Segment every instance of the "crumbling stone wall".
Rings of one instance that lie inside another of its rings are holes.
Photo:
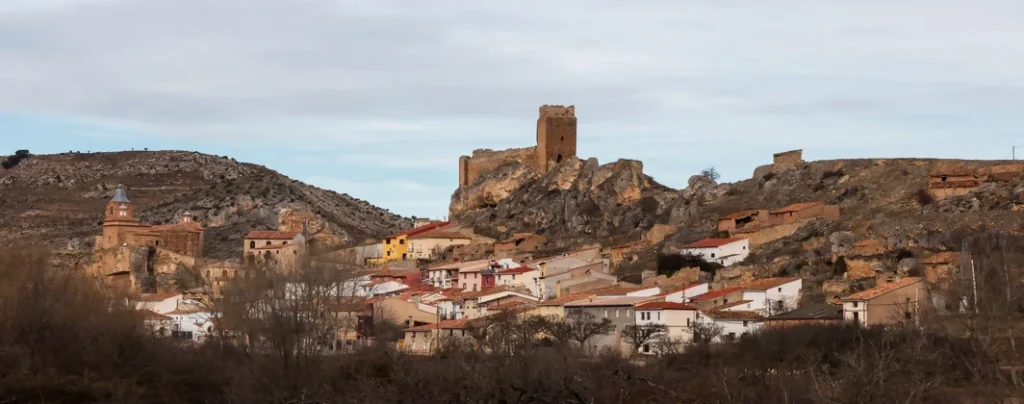
[[[476,178],[480,177],[505,164],[512,162],[519,162],[537,169],[536,151],[536,147],[527,147],[497,151],[486,149],[481,149],[475,150],[471,156],[461,156],[459,162],[459,174],[460,186],[466,186],[472,184]]]
[[[773,154],[773,171],[783,171],[798,167],[804,163],[802,156],[802,149],[800,149],[779,153]]]
[[[748,230],[738,230],[731,232],[732,236],[742,238],[746,238],[751,248],[784,238],[792,236],[799,228],[803,226],[804,222],[792,223],[767,227],[756,228]]]

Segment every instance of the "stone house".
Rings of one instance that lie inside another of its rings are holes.
[[[471,243],[472,239],[471,237],[458,232],[441,230],[433,230],[422,233],[409,236],[408,257],[411,259],[434,259],[439,253],[452,246],[467,245]]]
[[[822,202],[808,202],[794,204],[775,210],[769,212],[769,223],[774,226],[779,225],[791,224],[818,218],[822,218],[832,220],[838,220],[840,216],[839,207],[832,205],[826,205]]]
[[[264,265],[282,271],[289,271],[297,269],[300,261],[300,257],[306,253],[306,239],[300,232],[274,231],[251,231],[244,236],[243,249],[243,255],[247,264],[254,265]]]
[[[518,233],[507,239],[494,244],[494,253],[496,258],[506,258],[513,257],[517,254],[527,252],[538,250],[546,240],[544,236],[528,233]]]
[[[922,304],[928,301],[928,293],[925,282],[920,277],[906,277],[896,279],[879,285],[873,288],[850,295],[842,299],[844,316],[844,320],[867,326],[896,324],[905,321],[917,321]]]
[[[649,242],[642,240],[637,241],[625,244],[609,247],[600,251],[600,256],[603,258],[608,259],[613,266],[625,261],[633,262],[633,252],[649,246]]]
[[[928,283],[937,283],[949,279],[952,272],[959,268],[961,259],[960,254],[956,252],[941,252],[933,255],[922,260],[921,263],[925,271],[925,278]]]
[[[681,254],[698,256],[708,262],[712,262],[720,264],[724,266],[729,266],[742,261],[749,255],[749,243],[747,239],[739,238],[709,238],[683,246],[681,250]]]
[[[840,324],[844,321],[843,312],[843,306],[832,304],[823,303],[804,306],[788,312],[775,315],[765,318],[765,328],[780,328],[798,325],[825,325]]]
[[[724,311],[707,310],[697,313],[697,322],[710,322],[721,328],[720,334],[713,339],[712,342],[725,342],[734,341],[739,337],[759,331],[763,326],[763,321],[764,317],[759,313],[751,311]]]
[[[444,344],[461,343],[471,344],[475,343],[469,330],[471,326],[469,319],[458,319],[456,320],[444,320],[437,323],[427,324],[406,328],[404,340],[399,341],[399,349],[411,354],[430,354]]]
[[[205,292],[211,294],[213,298],[218,298],[223,297],[223,292],[228,283],[237,277],[246,276],[250,276],[245,266],[241,264],[229,261],[217,260],[205,260],[198,263],[199,270],[203,277],[206,283],[208,288]]]
[[[698,309],[688,304],[672,302],[660,302],[656,301],[639,304],[635,306],[636,326],[655,324],[667,326],[667,332],[657,338],[666,338],[683,343],[690,343],[693,338],[693,325],[697,319]],[[653,353],[649,342],[640,348],[640,353]]]
[[[610,320],[615,329],[608,334],[596,336],[588,341],[589,346],[584,349],[595,351],[607,349],[614,352],[625,353],[630,352],[631,348],[626,346],[620,333],[627,325],[635,325],[636,319],[634,312],[635,305],[657,300],[657,297],[601,297],[597,296],[564,304],[565,315],[569,315],[573,311],[582,311],[591,313],[597,320],[606,319]]]
[[[722,217],[718,219],[718,231],[723,232],[728,232],[730,236],[738,230],[748,230],[760,228],[769,225],[769,216],[767,210],[745,210]]]

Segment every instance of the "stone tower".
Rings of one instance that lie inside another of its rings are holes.
[[[116,188],[112,199],[107,203],[104,222],[121,221],[134,221],[134,215],[132,203],[128,199],[125,192],[124,186],[119,184]]]
[[[576,157],[577,129],[577,122],[574,111],[574,106],[557,106],[545,105],[540,107],[537,125],[537,145],[536,149],[537,167],[541,172],[547,172],[565,159],[571,157]]]

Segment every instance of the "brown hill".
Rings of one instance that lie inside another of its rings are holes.
[[[1017,235],[1024,227],[1024,217],[1017,210],[1024,206],[1024,164],[1010,161],[973,161],[925,159],[861,159],[805,162],[797,158],[758,168],[752,178],[730,184],[719,184],[701,175],[692,176],[686,189],[674,190],[661,185],[642,173],[642,163],[624,160],[601,166],[593,159],[584,162],[572,157],[545,173],[513,160],[496,168],[455,191],[450,209],[452,217],[480,228],[504,230],[495,237],[527,231],[545,235],[561,248],[597,241],[606,245],[638,240],[656,226],[671,229],[669,236],[640,255],[645,262],[624,268],[620,275],[635,276],[643,269],[654,269],[654,254],[677,252],[681,245],[718,234],[717,218],[747,209],[772,210],[796,203],[817,202],[839,206],[841,217],[838,221],[813,220],[775,229],[746,262],[716,276],[719,281],[752,276],[802,276],[815,280],[818,288],[828,279],[845,281],[921,267],[907,258],[919,260],[940,251],[957,251],[963,238],[983,231]],[[886,253],[851,260],[853,244],[869,239],[882,245]],[[837,286],[835,295],[858,288],[855,282]],[[851,265],[834,265],[840,256]]]
[[[242,236],[250,229],[275,229],[300,230],[305,220],[311,231],[320,231],[313,239],[323,245],[341,245],[361,241],[368,237],[378,237],[411,226],[409,220],[350,196],[314,187],[289,178],[262,166],[238,162],[229,158],[184,151],[134,151],[110,153],[73,153],[31,156],[10,169],[0,169],[0,245],[9,245],[16,240],[39,241],[69,258],[81,257],[92,249],[95,235],[100,233],[103,209],[117,184],[124,184],[140,218],[146,223],[157,224],[170,223],[188,210],[207,228],[204,248],[207,256],[213,258],[241,258]]]

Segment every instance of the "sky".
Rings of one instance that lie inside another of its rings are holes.
[[[37,154],[77,151],[185,149],[230,157],[267,166],[293,178],[348,194],[407,216],[443,218],[457,182],[457,159],[477,148],[499,149],[534,145],[537,109],[542,104],[575,104],[578,121],[578,154],[605,163],[621,158],[642,159],[646,173],[667,185],[682,189],[691,175],[713,165],[727,182],[749,178],[755,167],[772,162],[770,154],[802,147],[805,160],[864,157],[1010,158],[1013,145],[1024,145],[1024,4],[1018,0],[857,0],[651,0],[647,1],[567,0],[466,1],[462,0],[1,0],[0,5],[0,154],[26,148]]]

